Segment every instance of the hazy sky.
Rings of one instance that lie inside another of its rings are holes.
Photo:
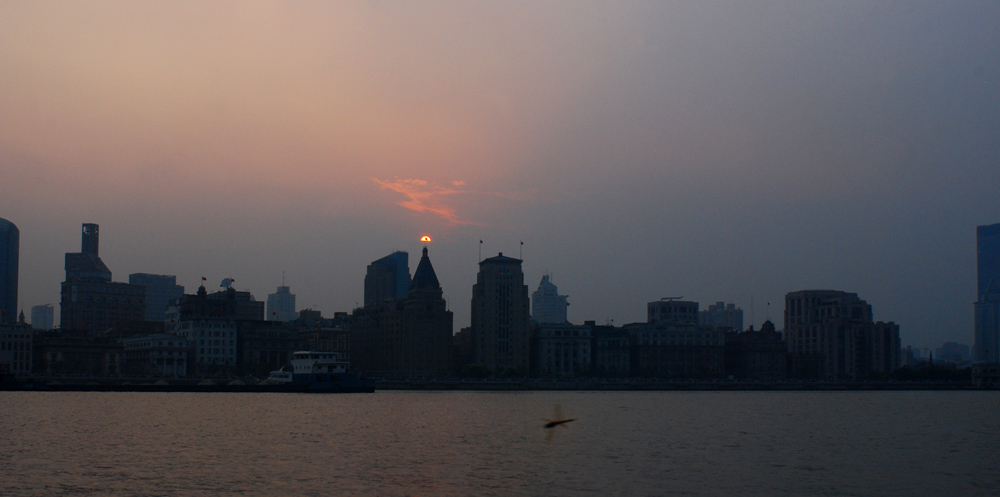
[[[119,282],[134,272],[174,274],[190,293],[207,277],[211,291],[225,276],[263,301],[285,278],[300,307],[346,312],[362,301],[365,264],[398,249],[409,251],[411,270],[418,264],[421,234],[435,237],[429,252],[458,329],[467,325],[481,239],[484,256],[518,254],[520,240],[530,292],[547,272],[571,302],[570,321],[644,321],[646,302],[673,295],[702,303],[736,302],[758,326],[768,313],[781,329],[784,293],[807,288],[853,291],[873,305],[875,319],[900,323],[903,343],[932,348],[945,341],[972,342],[972,304],[975,299],[975,226],[1000,221],[1000,2],[785,2],[572,2],[0,2],[0,215],[21,228],[20,298],[24,306],[58,302],[64,253],[80,251],[80,224],[101,224],[101,256]]]

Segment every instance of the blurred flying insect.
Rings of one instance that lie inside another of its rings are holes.
[[[542,427],[547,430],[546,435],[546,441],[551,443],[553,436],[553,432],[552,428],[574,421],[577,418],[567,418],[563,415],[561,405],[557,404],[554,407],[553,415],[551,419],[544,420],[547,422]]]

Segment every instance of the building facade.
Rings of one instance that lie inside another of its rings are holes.
[[[974,333],[975,341],[973,353],[975,362],[1000,362],[1000,224],[977,226],[977,300],[974,306]]]
[[[634,323],[622,327],[630,336],[632,374],[636,376],[669,379],[722,378],[725,370],[725,329],[698,326],[694,324],[644,323]],[[690,309],[684,309],[680,315],[680,319],[687,320],[690,316]],[[693,312],[694,319],[698,319],[696,307]]]
[[[858,380],[877,373],[888,373],[899,367],[901,358],[899,328],[895,323],[874,322],[870,305],[853,293],[830,290],[806,290],[786,294],[785,309],[785,333],[791,364],[790,370],[793,377],[833,380]]]
[[[544,275],[536,291],[532,293],[531,299],[532,309],[532,320],[537,323],[542,324],[556,324],[567,323],[568,296],[558,294],[557,286],[550,281],[549,275]]]
[[[532,375],[536,377],[563,377],[589,375],[592,370],[592,327],[586,325],[580,326],[564,323],[535,324],[533,331],[533,346],[534,356],[532,362]]]
[[[117,377],[121,375],[122,355],[122,345],[119,339],[108,334],[95,335],[87,331],[75,330],[60,330],[47,332],[35,332],[33,339],[33,373],[37,375],[50,376],[78,376]]]
[[[131,273],[129,277],[129,284],[145,287],[144,293],[145,297],[145,320],[163,322],[166,318],[166,311],[170,303],[184,294],[184,287],[176,284],[176,276],[144,273]]]
[[[32,328],[24,322],[16,323],[0,324],[0,374],[12,374],[18,377],[27,376],[31,374],[33,366],[33,349]]]
[[[593,367],[594,374],[600,376],[621,377],[629,375],[631,371],[631,364],[630,357],[631,351],[630,340],[628,332],[620,328],[615,327],[609,324],[597,326],[595,321],[587,321],[583,324],[591,329],[592,344],[591,348],[593,357],[591,362]]]
[[[738,379],[759,380],[780,380],[787,377],[787,362],[788,350],[782,335],[771,321],[767,319],[762,325],[760,330],[749,329],[741,332],[729,331],[725,336],[726,374]]]
[[[695,326],[699,324],[699,303],[691,301],[685,301],[673,298],[664,298],[658,301],[650,302],[647,305],[647,322],[651,324],[660,325],[683,326]]]
[[[5,219],[0,218],[0,324],[15,323],[17,318],[18,294],[19,246],[19,230],[13,223]]]
[[[481,261],[476,283],[473,288],[471,316],[472,360],[495,371],[514,370],[527,374],[530,366],[530,315],[528,289],[524,282],[521,260],[500,255]]]
[[[98,255],[99,235],[99,227],[95,224],[83,224],[81,253],[65,253],[66,280],[61,284],[61,306],[60,327],[64,330],[81,330],[98,333],[110,330],[114,321],[143,321],[145,317],[145,290],[144,286],[113,282],[111,272]]]
[[[241,337],[264,322],[264,303],[256,301],[249,292],[238,292],[232,287],[210,294],[201,285],[195,295],[183,295],[169,307],[165,325],[167,333],[177,335],[187,339],[189,348],[189,375],[212,376],[232,374],[242,371]]]
[[[125,376],[140,377],[174,378],[185,377],[188,369],[187,360],[189,347],[186,339],[175,335],[161,333],[149,335],[131,337],[122,339],[122,371]]]
[[[296,303],[295,295],[291,294],[288,286],[278,286],[276,293],[268,294],[267,303],[267,309],[266,320],[271,321],[287,322],[297,319],[299,316],[295,309]]]

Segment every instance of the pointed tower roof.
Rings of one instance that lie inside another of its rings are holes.
[[[410,290],[416,290],[429,289],[440,290],[440,285],[428,256],[428,250],[424,246],[422,255],[409,287]]]

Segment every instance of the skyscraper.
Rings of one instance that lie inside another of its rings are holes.
[[[184,287],[176,284],[176,276],[142,273],[133,273],[129,275],[129,284],[145,286],[145,320],[163,322],[166,317],[166,309],[170,302],[184,295]]]
[[[512,369],[528,372],[529,362],[529,298],[521,267],[522,260],[503,256],[501,252],[498,256],[481,261],[476,283],[473,288],[471,316],[472,348],[472,359],[474,363],[481,363],[496,371]]]
[[[568,296],[558,294],[557,286],[550,281],[549,275],[543,275],[537,290],[533,292],[531,297],[532,309],[532,319],[537,323],[567,323],[567,302]]]
[[[1000,223],[991,225],[977,226],[977,301],[974,306],[975,339],[974,362],[1000,362]]]
[[[295,308],[295,295],[291,294],[288,286],[278,286],[276,293],[268,294],[267,303],[267,310],[266,319],[270,321],[276,321],[285,322],[294,320],[298,318]]]
[[[34,329],[44,331],[50,330],[53,328],[54,312],[53,304],[44,304],[31,307],[31,324]]]
[[[364,283],[364,306],[368,307],[378,305],[388,300],[399,300],[406,299],[410,277],[408,266],[408,253],[397,251],[368,265]]]
[[[18,289],[19,239],[19,229],[12,223],[0,217],[0,324],[17,322]]]
[[[84,330],[92,332],[102,332],[110,329],[113,322],[142,321],[145,316],[145,290],[143,286],[111,281],[112,273],[98,255],[99,235],[97,224],[83,224],[81,253],[65,253],[66,280],[61,284],[61,308],[60,325],[63,330]]]

